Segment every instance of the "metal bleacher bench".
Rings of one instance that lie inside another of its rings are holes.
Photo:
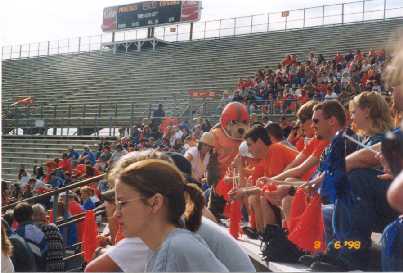
[[[260,241],[249,238],[243,233],[237,241],[241,247],[250,258],[255,267],[257,272],[265,272],[269,271],[274,272],[311,272],[312,270],[304,265],[295,263],[295,264],[288,263],[268,262],[264,261],[261,255],[260,250]],[[372,233],[372,235],[373,249],[379,249],[379,242],[382,234],[376,233]],[[228,232],[228,229],[225,227],[220,225],[221,228]],[[359,270],[355,270],[354,272],[359,272]]]

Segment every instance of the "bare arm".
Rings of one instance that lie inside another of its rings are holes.
[[[393,208],[398,211],[398,212],[403,213],[403,170],[395,179],[390,186],[388,191],[387,193],[387,197],[388,201],[392,208]]]
[[[283,180],[287,178],[298,178],[302,176],[314,166],[319,163],[319,159],[315,156],[311,155],[299,165],[293,168],[289,169],[274,177],[271,178],[274,180]]]
[[[107,255],[106,254],[102,254],[102,255],[98,257],[93,260],[86,266],[85,271],[86,272],[117,272],[121,271],[121,270],[117,264]]]
[[[372,151],[368,149],[361,149],[347,156],[346,161],[346,171],[349,172],[352,170],[360,168],[367,168],[375,166],[380,164],[379,160],[376,158],[376,154]],[[370,147],[379,152],[380,152],[381,148],[381,143],[378,143]]]
[[[285,169],[286,170],[293,168],[299,165],[303,162],[308,158],[308,156],[304,154],[301,151],[297,156]]]

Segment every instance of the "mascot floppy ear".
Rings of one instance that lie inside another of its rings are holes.
[[[218,166],[219,164],[217,156],[217,153],[214,149],[211,153],[208,165],[207,166],[207,182],[209,185],[214,187],[218,182],[220,178],[219,175],[219,171]]]

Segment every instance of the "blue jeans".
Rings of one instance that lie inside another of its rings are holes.
[[[398,214],[389,205],[386,199],[386,193],[391,182],[380,181],[377,177],[381,172],[373,169],[358,169],[352,171],[348,174],[348,178],[351,183],[352,189],[352,198],[340,199],[336,202],[333,219],[333,228],[339,230],[335,237],[343,246],[345,242],[354,241],[359,241],[360,245],[357,249],[353,248],[343,247],[335,249],[332,243],[329,244],[329,254],[335,256],[349,266],[350,270],[357,269],[365,270],[368,265],[369,258],[369,249],[371,245],[371,232],[382,232],[387,225],[397,218]]]
[[[333,232],[332,223],[334,208],[334,204],[330,204],[326,205],[322,205],[322,209],[324,225],[325,233],[325,240],[327,244],[333,240]]]

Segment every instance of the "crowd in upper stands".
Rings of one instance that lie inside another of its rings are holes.
[[[345,54],[338,52],[334,56],[327,59],[321,54],[310,52],[305,60],[299,60],[295,54],[288,54],[277,66],[275,70],[265,67],[257,71],[256,75],[240,79],[231,98],[227,92],[223,95],[229,100],[248,103],[251,112],[288,113],[294,113],[299,106],[312,99],[320,101],[327,99],[337,98],[343,103],[347,102],[349,98],[363,91],[386,92],[384,83],[381,77],[387,57],[384,50],[372,50],[365,53],[358,49],[354,52],[349,51]]]
[[[284,116],[278,123],[269,121],[268,115],[259,122],[256,115],[250,114],[250,128],[245,134],[239,152],[224,180],[234,184],[229,196],[231,202],[240,201],[245,225],[243,231],[247,236],[263,241],[262,253],[267,261],[295,258],[315,271],[367,270],[372,231],[383,232],[386,236],[382,259],[382,270],[401,270],[403,250],[399,241],[391,241],[391,230],[401,229],[402,222],[399,217],[402,199],[392,197],[401,192],[402,179],[397,178],[403,167],[403,160],[398,156],[403,154],[399,112],[403,111],[403,51],[395,55],[386,72],[387,88],[381,76],[388,61],[383,50],[369,52],[365,54],[358,50],[344,55],[338,53],[330,61],[312,52],[304,63],[299,62],[295,55],[287,55],[275,71],[265,68],[246,80],[241,79],[233,96],[223,99],[245,103],[252,113],[269,113],[268,106],[264,101],[272,100],[273,112],[283,114],[296,112],[297,122],[290,121]],[[113,142],[102,139],[96,148],[85,146],[81,152],[71,147],[58,158],[34,167],[31,174],[22,167],[18,174],[17,183],[11,186],[2,182],[2,205],[8,204],[106,173],[107,177],[59,196],[59,201],[51,197],[44,198],[33,204],[22,202],[3,215],[2,230],[2,256],[11,256],[7,271],[62,271],[67,269],[63,258],[67,250],[77,254],[85,227],[81,222],[59,224],[75,215],[105,207],[107,225],[98,236],[99,247],[85,264],[87,272],[148,271],[171,272],[180,271],[199,272],[255,271],[252,263],[233,238],[218,227],[222,216],[215,207],[208,178],[207,167],[214,154],[214,141],[210,133],[211,125],[207,119],[200,118],[190,122],[167,117],[161,104],[153,114],[153,118],[125,131],[126,135]],[[312,204],[316,195],[321,197],[325,240],[319,250],[304,255],[299,244],[286,236],[283,227],[291,235],[297,219],[293,218],[293,202],[303,191]],[[353,249],[345,247],[338,248],[338,242],[360,242],[360,247]],[[383,95],[392,90],[393,104]],[[386,197],[389,186],[393,189],[389,202]],[[58,210],[49,212],[54,202],[58,202]],[[56,224],[53,219],[53,212],[57,215]],[[401,234],[394,240],[403,240]],[[257,105],[265,106],[258,110]]]

